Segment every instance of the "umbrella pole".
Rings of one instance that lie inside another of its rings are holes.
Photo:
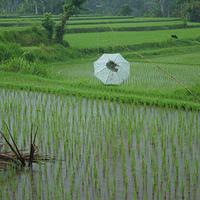
[[[159,66],[153,62],[141,55],[136,52],[133,51],[126,47],[120,45],[116,43],[108,41],[109,40],[101,39],[103,41],[113,44],[129,51],[137,55],[146,60],[161,70],[172,78],[177,82],[192,95],[199,101],[200,104],[200,99],[190,90],[177,79],[172,75],[165,70],[163,69]]]

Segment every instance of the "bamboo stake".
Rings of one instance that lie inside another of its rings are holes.
[[[141,55],[136,52],[133,51],[126,47],[120,45],[116,43],[103,39],[100,40],[107,42],[111,44],[113,44],[129,51],[139,56],[152,64],[161,70],[172,78],[177,82],[192,95],[199,101],[200,104],[200,99],[191,91],[177,79],[172,75],[165,70],[163,69],[159,66],[153,62]]]

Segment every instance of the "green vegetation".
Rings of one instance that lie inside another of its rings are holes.
[[[81,8],[82,10],[82,4],[87,0],[69,0],[68,2],[67,0],[63,6],[62,5],[63,11],[60,16],[61,20],[61,22],[57,24],[56,23],[55,30],[55,38],[57,42],[62,44],[63,42],[63,37],[66,31],[65,27],[67,22],[71,16],[72,16],[77,13]]]
[[[42,21],[42,26],[46,29],[48,38],[51,39],[53,35],[54,31],[54,21],[53,21],[51,13],[45,13],[44,19]]]
[[[149,48],[150,44],[153,48],[156,47],[156,46],[160,48],[166,47],[168,45],[181,44],[179,45],[180,47],[183,40],[183,46],[185,45],[184,40],[188,40],[188,44],[194,40],[198,40],[199,36],[199,32],[200,28],[189,28],[187,29],[168,30],[162,31],[136,31],[132,32],[132,31],[121,32],[121,31],[101,33],[97,32],[96,33],[78,34],[67,34],[66,33],[65,38],[69,43],[71,47],[84,48],[88,48],[90,49],[95,46],[95,48],[99,47],[108,47],[111,45],[110,44],[102,41],[101,39],[103,39],[119,43],[121,45],[125,46],[127,45],[132,46],[136,45],[138,46],[134,49],[138,51],[138,48],[142,49]],[[175,33],[178,35],[180,40],[175,41],[171,39],[171,34]],[[86,39],[90,37],[90,40]]]
[[[105,22],[109,32],[101,32],[82,34],[66,34],[64,38],[66,47],[54,42],[54,34],[52,40],[53,17],[47,14],[43,21],[43,26],[50,30],[46,32],[36,26],[29,27],[20,31],[2,31],[0,39],[2,41],[1,52],[1,60],[2,64],[0,68],[8,73],[10,71],[20,72],[26,74],[31,74],[51,78],[48,82],[49,85],[52,80],[62,80],[67,81],[70,86],[78,84],[75,88],[79,87],[80,81],[83,88],[92,88],[88,95],[92,95],[92,90],[96,91],[96,96],[102,97],[101,93],[104,87],[98,89],[95,87],[101,83],[93,77],[92,64],[102,53],[112,53],[121,52],[126,59],[131,62],[139,62],[140,68],[136,68],[140,71],[140,79],[136,81],[131,78],[123,85],[119,92],[114,86],[116,95],[121,94],[119,98],[123,101],[134,102],[132,95],[136,95],[142,103],[152,104],[153,98],[161,99],[155,105],[163,105],[165,101],[169,97],[174,100],[180,98],[181,101],[196,102],[185,90],[180,87],[171,79],[167,79],[166,84],[162,83],[162,87],[158,84],[154,83],[155,79],[151,79],[151,84],[143,82],[149,80],[146,67],[151,65],[141,64],[146,61],[131,52],[130,52],[102,40],[103,39],[117,43],[139,53],[157,63],[167,64],[167,69],[173,75],[177,76],[171,68],[184,64],[186,74],[180,76],[179,69],[177,73],[178,79],[190,88],[193,92],[198,94],[198,78],[194,78],[198,73],[198,66],[199,62],[196,52],[199,51],[199,28],[188,28],[172,30],[150,31],[151,27],[159,27],[168,24],[169,26],[176,25],[180,23],[179,19],[167,19],[169,20],[150,18],[132,19],[138,23],[118,23],[121,19],[110,18],[111,25]],[[133,26],[137,29],[144,26],[150,30],[148,31],[113,31],[114,28],[118,29]],[[77,65],[73,59],[78,59],[78,62],[84,63],[81,70],[79,69],[83,74],[78,73],[77,70],[71,70]],[[93,25],[87,25],[89,30],[96,26],[94,22],[101,23],[105,17],[97,20],[88,19],[88,23],[93,22]],[[76,20],[77,24],[82,22],[86,24],[86,17],[74,17],[71,21]],[[159,72],[161,75],[160,80],[165,80],[166,75]],[[178,35],[178,40],[171,38],[174,33]],[[192,68],[187,66],[196,66],[194,75],[194,70],[187,71]],[[107,99],[116,99],[111,96],[105,94]],[[15,74],[7,76],[13,81]],[[188,26],[196,26],[196,23],[188,23]],[[157,73],[158,69],[155,68],[152,73]],[[67,94],[69,90],[65,87],[66,91],[61,90]],[[82,25],[71,25],[71,27],[77,27]],[[123,93],[131,96],[123,97]],[[124,88],[124,85],[127,85],[127,92]],[[84,91],[76,93],[83,95]],[[132,71],[131,75],[139,72]],[[58,61],[63,61],[63,64],[59,64]],[[89,66],[90,70],[88,72],[88,68],[83,66]],[[88,76],[82,76],[85,72]],[[155,93],[156,90],[157,95],[150,95]],[[177,101],[174,105],[177,107]],[[197,107],[191,104],[191,107]],[[101,26],[106,27],[103,23]],[[177,89],[179,92],[177,97]],[[127,22],[130,20],[128,17]]]
[[[187,28],[170,29],[170,27],[182,25],[180,19],[134,18],[126,17],[96,17],[88,19],[84,16],[73,17],[69,21],[68,30],[88,24],[87,33],[68,33],[64,35],[64,43],[60,44],[56,42],[55,31],[52,35],[52,19],[60,18],[46,14],[46,18],[39,17],[35,20],[44,19],[44,26],[18,27],[19,29],[10,31],[2,29],[0,33],[0,130],[8,138],[7,123],[19,149],[29,149],[32,124],[38,127],[36,143],[38,152],[50,156],[49,162],[37,165],[33,163],[31,169],[25,167],[23,171],[15,166],[9,166],[0,171],[0,199],[167,199],[199,199],[199,160],[198,153],[200,149],[199,143],[200,103],[188,92],[169,76],[146,60],[133,53],[122,48],[104,41],[102,39],[117,43],[142,55],[149,59],[171,74],[192,91],[200,99],[199,65],[200,37],[198,23],[187,22]],[[131,64],[130,77],[119,86],[112,85],[106,86],[94,76],[93,62],[97,60],[103,53],[121,53]],[[108,28],[109,32],[91,32],[98,24],[100,28]],[[1,143],[2,139],[0,136],[0,152],[9,150],[8,146]],[[124,28],[132,28],[136,31],[120,31]],[[161,26],[167,30],[154,30]],[[139,31],[144,25],[148,30]],[[171,38],[172,34],[176,34],[178,39]],[[127,23],[120,23],[123,19]]]
[[[141,106],[114,101],[104,100],[79,96],[55,94],[47,94],[48,91],[44,92],[22,90],[16,87],[11,89],[1,89],[1,116],[10,124],[11,130],[19,149],[27,149],[31,130],[30,121],[38,126],[38,131],[36,143],[39,151],[51,156],[50,160],[56,158],[55,162],[38,165],[33,164],[32,169],[25,168],[22,172],[13,167],[7,168],[6,177],[0,172],[0,198],[5,199],[23,197],[29,200],[32,196],[36,199],[76,199],[114,198],[141,199],[153,199],[153,196],[170,199],[176,199],[178,194],[181,198],[199,199],[199,159],[198,155],[199,149],[199,111],[184,111],[180,109],[149,107],[147,105]],[[7,132],[1,118],[0,125],[2,131]]]
[[[0,3],[0,14],[3,14],[4,19],[8,17],[6,16],[12,17],[12,15],[17,16],[22,14],[31,15],[36,14],[36,18],[40,17],[40,15],[46,12],[50,12],[57,15],[63,12],[62,7],[67,1],[68,4],[72,3],[76,6],[81,3],[84,3],[82,11],[77,14],[93,15],[98,16],[102,15],[111,16],[115,16],[123,9],[126,11],[123,14],[127,15],[127,13],[131,14],[137,17],[147,16],[161,17],[184,17],[192,21],[199,21],[199,0],[170,0],[166,1],[154,0],[148,1],[150,0],[103,0],[99,1],[89,0],[85,1],[77,0],[70,0],[66,1],[62,0],[55,0],[57,1],[49,0],[41,1],[37,0],[33,1],[23,0],[14,1],[16,0],[9,1],[3,0]],[[73,10],[75,8],[71,7],[69,10]]]
[[[40,76],[44,77],[48,77],[49,73],[47,70],[47,69],[42,63],[38,63],[35,61],[31,62],[26,59],[26,57],[29,57],[29,52],[25,52],[25,53],[20,56],[21,57],[16,57],[12,58],[7,61],[5,61],[2,65],[0,69],[4,70],[5,71],[16,72],[20,72],[24,74],[31,74]]]
[[[132,15],[133,11],[133,9],[132,9],[130,4],[126,4],[122,5],[120,10],[118,14],[117,15],[121,16],[125,16]]]

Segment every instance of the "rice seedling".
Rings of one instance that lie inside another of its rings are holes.
[[[27,91],[15,91],[8,89],[1,89],[1,94],[0,99],[2,111],[0,118],[0,128],[8,137],[9,135],[3,122],[8,120],[1,116],[11,115],[9,127],[16,127],[10,129],[17,131],[16,138],[16,143],[18,147],[23,139],[26,143],[21,145],[24,149],[28,148],[29,134],[23,134],[30,131],[31,119],[37,124],[38,130],[37,142],[41,139],[44,143],[39,146],[46,155],[51,155],[50,161],[56,158],[56,162],[48,162],[43,165],[37,165],[33,164],[32,170],[26,170],[26,175],[15,170],[7,169],[7,176],[4,172],[0,174],[0,183],[6,180],[6,184],[1,184],[1,198],[12,198],[8,191],[13,191],[12,196],[19,196],[32,197],[46,199],[64,198],[73,199],[77,198],[86,199],[107,199],[111,198],[128,199],[142,199],[169,198],[173,199],[180,195],[186,198],[199,198],[199,161],[198,157],[199,145],[198,141],[200,116],[198,111],[188,111],[157,107],[141,106],[119,102],[112,102],[103,99],[98,101],[94,99],[86,99],[82,97],[64,96],[56,94],[50,94]],[[38,187],[37,192],[28,189],[32,187],[34,182]],[[15,107],[15,111],[7,108],[11,101],[11,107]],[[5,146],[3,145],[0,152],[5,150]],[[35,176],[31,180],[31,173]],[[18,99],[17,103],[12,99]],[[22,129],[21,123],[25,126]],[[9,176],[13,178],[14,182]]]

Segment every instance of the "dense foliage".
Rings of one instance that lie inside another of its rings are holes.
[[[97,0],[99,1],[91,0],[87,0],[84,4],[84,10],[80,13],[85,14],[117,15],[120,11],[121,7],[126,4],[130,5],[132,10],[131,14],[135,16],[155,16],[159,17],[180,16],[185,16],[192,21],[199,21],[200,5],[200,0]],[[24,0],[2,0],[0,3],[0,13],[10,14],[15,13],[19,13],[23,14],[28,13],[43,14],[47,12],[51,12],[53,14],[59,14],[63,12],[62,6],[67,3],[68,4],[71,2],[76,2],[77,5],[83,2],[78,0],[69,1],[61,0]]]
[[[81,8],[82,10],[82,4],[87,0],[69,0],[62,6],[63,8],[63,13],[59,16],[61,17],[61,21],[60,23],[56,25],[55,33],[57,42],[60,43],[64,42],[63,41],[63,37],[65,33],[65,27],[66,23],[72,15],[76,14]]]
[[[42,26],[46,29],[48,38],[51,39],[53,35],[54,30],[54,26],[55,24],[52,18],[52,17],[51,13],[45,13],[44,18],[42,21]]]
[[[119,15],[124,16],[128,15],[127,16],[132,14],[133,13],[133,9],[131,8],[130,4],[125,4],[123,5],[122,5],[119,13],[117,14]]]

